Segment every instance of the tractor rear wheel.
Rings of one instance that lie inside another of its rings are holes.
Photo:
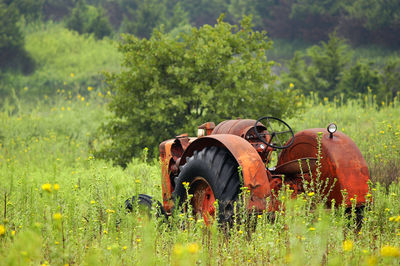
[[[194,153],[192,157],[188,158],[179,175],[176,184],[174,195],[178,207],[183,205],[187,198],[185,185],[188,185],[188,190],[189,194],[193,195],[190,202],[192,206],[193,211],[196,216],[202,216],[205,222],[209,223],[211,219],[215,218],[216,207],[218,207],[218,220],[221,225],[232,224],[234,213],[234,202],[238,200],[241,184],[238,169],[238,164],[231,154],[225,148],[213,147],[207,147],[200,151]],[[215,205],[215,200],[218,200],[218,206]]]

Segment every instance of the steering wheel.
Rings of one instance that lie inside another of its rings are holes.
[[[287,148],[293,144],[294,140],[294,135],[293,131],[289,125],[281,119],[273,117],[266,116],[260,118],[255,122],[254,126],[254,130],[257,137],[260,140],[268,146],[277,149],[283,149]],[[266,120],[265,126],[270,137],[269,143],[261,135],[257,130],[257,124],[264,120]],[[273,126],[276,128],[278,127],[280,131],[274,131],[272,124],[278,124]],[[272,143],[272,141],[275,137],[278,144]],[[282,140],[282,136],[280,140],[279,135],[285,135]],[[289,143],[286,142],[289,140],[288,135],[291,138]],[[285,145],[283,144],[288,143]]]

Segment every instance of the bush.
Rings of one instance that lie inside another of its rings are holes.
[[[86,33],[92,33],[97,39],[101,39],[106,36],[110,36],[112,33],[112,29],[111,24],[106,15],[104,10],[101,7],[97,8],[95,6],[87,5],[84,0],[80,0],[77,4],[72,10],[70,17],[67,19],[66,23],[68,28],[76,31],[81,34]]]
[[[294,113],[294,98],[291,91],[279,91],[274,88],[274,77],[271,71],[272,62],[266,60],[265,53],[271,45],[264,32],[254,32],[251,28],[251,19],[245,18],[239,27],[223,22],[221,18],[214,27],[207,25],[199,29],[193,28],[190,33],[183,33],[175,38],[158,31],[155,32],[149,40],[126,35],[120,49],[124,55],[123,72],[119,74],[109,74],[107,80],[114,94],[109,107],[115,116],[102,128],[102,135],[111,142],[96,153],[98,157],[112,159],[118,164],[124,165],[134,156],[138,155],[146,146],[150,152],[155,151],[160,142],[183,132],[194,133],[198,125],[208,121],[220,122],[221,120],[239,117],[255,118],[266,114],[280,117]]]
[[[376,94],[380,85],[380,74],[374,67],[372,62],[367,62],[357,61],[349,70],[344,72],[339,85],[338,86],[338,90],[343,93],[348,97],[355,98],[359,94],[375,93]]]
[[[25,49],[25,40],[24,35],[20,28],[18,22],[20,18],[18,11],[15,5],[13,4],[8,5],[3,2],[3,0],[0,0],[0,72],[3,71],[14,70],[20,71],[25,74],[31,73],[34,69],[34,62],[30,56]]]

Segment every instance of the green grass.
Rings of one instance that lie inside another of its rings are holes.
[[[53,265],[70,264],[152,265],[167,264],[180,265],[197,264],[266,264],[321,265],[398,264],[400,260],[400,195],[399,172],[394,172],[392,176],[376,169],[380,167],[389,171],[391,162],[399,165],[398,145],[400,138],[400,107],[397,103],[379,108],[366,98],[343,105],[339,101],[333,102],[304,99],[299,101],[304,108],[297,117],[287,120],[296,131],[311,127],[325,127],[330,122],[336,122],[341,130],[353,138],[366,158],[371,169],[374,182],[370,192],[373,199],[364,215],[365,219],[361,231],[356,231],[354,222],[345,217],[343,208],[328,210],[320,204],[312,208],[314,196],[305,194],[295,200],[289,200],[289,192],[282,191],[281,195],[286,207],[285,214],[278,213],[275,222],[271,222],[266,215],[256,215],[257,227],[249,234],[245,223],[237,223],[228,238],[215,224],[208,227],[188,215],[177,215],[168,223],[161,223],[156,220],[137,219],[137,214],[125,214],[123,207],[124,201],[133,195],[144,193],[161,200],[161,172],[157,159],[150,163],[144,162],[144,158],[134,159],[125,170],[103,161],[92,158],[90,152],[91,147],[96,145],[95,130],[108,116],[105,106],[108,97],[98,96],[99,91],[92,90],[83,101],[81,95],[60,91],[57,97],[44,99],[34,105],[17,99],[14,107],[5,105],[0,113],[0,213],[5,231],[0,237],[0,255],[3,264],[49,264]],[[395,181],[390,185],[384,186],[387,179]]]
[[[8,73],[5,77],[7,80],[1,83],[2,89],[10,95],[12,90],[21,95],[39,97],[45,95],[54,95],[57,90],[70,90],[74,88],[75,92],[85,93],[87,87],[104,88],[104,82],[103,72],[119,72],[121,63],[121,56],[117,49],[117,43],[113,40],[106,38],[102,40],[97,40],[92,36],[84,35],[80,35],[76,32],[68,30],[62,24],[56,23],[48,22],[25,26],[25,36],[26,49],[32,57],[36,63],[36,71],[27,77],[20,74]]]

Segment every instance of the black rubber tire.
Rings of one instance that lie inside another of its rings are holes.
[[[188,158],[177,179],[176,185],[173,196],[176,203],[174,209],[177,207],[182,206],[186,199],[186,189],[182,183],[187,181],[190,185],[196,177],[201,177],[206,180],[214,194],[215,199],[218,200],[218,220],[221,225],[232,224],[234,213],[234,202],[238,200],[241,184],[238,169],[238,164],[234,158],[226,149],[213,146],[214,147],[207,147],[200,151],[199,152],[195,151],[192,157]]]
[[[125,200],[125,207],[128,211],[132,212],[136,200],[137,204],[146,208],[147,212],[147,214],[150,218],[152,215],[151,210],[154,203],[155,201],[156,203],[156,209],[157,207],[156,216],[158,218],[160,217],[167,218],[166,212],[165,211],[162,205],[159,201],[155,200],[150,196],[145,194],[139,194],[138,197],[134,196],[130,199]]]

